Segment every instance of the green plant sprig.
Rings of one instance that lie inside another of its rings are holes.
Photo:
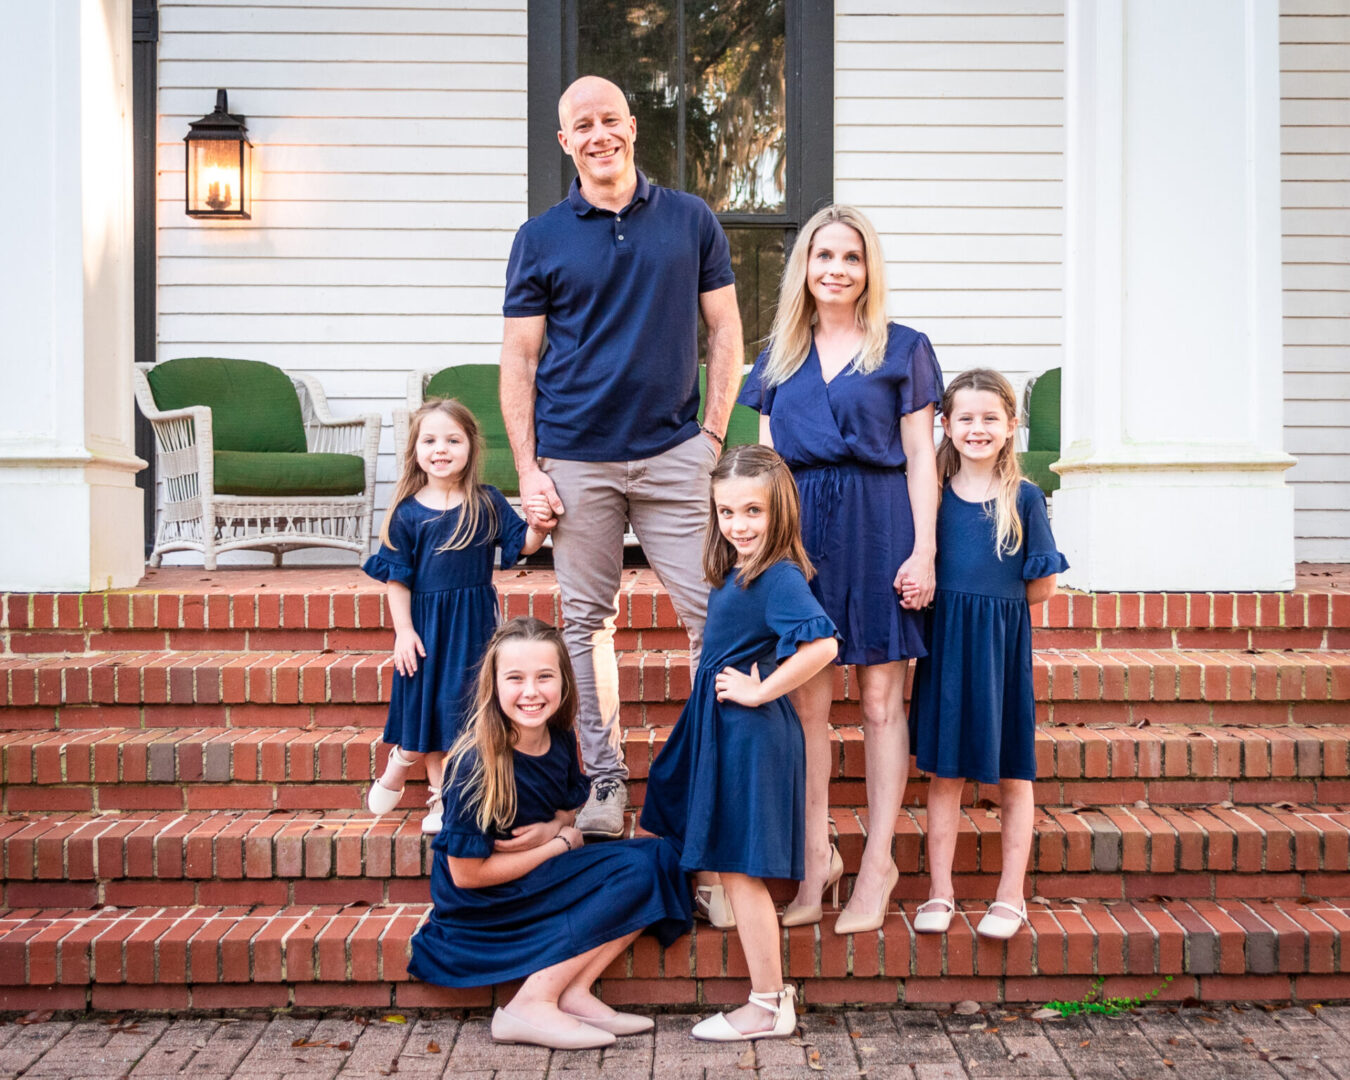
[[[1116,1015],[1131,1011],[1140,1005],[1152,1000],[1172,981],[1173,976],[1166,975],[1163,982],[1141,997],[1111,996],[1102,996],[1101,990],[1106,980],[1106,976],[1098,976],[1082,999],[1074,1001],[1052,1001],[1045,1004],[1045,1008],[1055,1010],[1065,1017],[1088,1013],[1110,1015]]]

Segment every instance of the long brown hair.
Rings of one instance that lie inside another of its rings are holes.
[[[837,204],[821,209],[809,219],[799,233],[783,273],[778,305],[770,334],[769,355],[763,377],[766,388],[781,384],[801,366],[810,350],[817,309],[807,283],[808,264],[816,233],[828,224],[841,223],[855,230],[862,237],[867,284],[855,304],[855,320],[864,337],[853,366],[864,375],[873,371],[883,363],[888,338],[885,267],[878,234],[866,216],[852,206]]]
[[[728,479],[745,478],[758,480],[764,487],[768,525],[759,548],[740,569],[737,580],[742,587],[747,586],[769,567],[784,560],[796,563],[809,580],[815,573],[801,539],[799,494],[790,470],[781,456],[770,447],[759,443],[733,447],[724,453],[712,471],[709,501],[709,518],[704,540],[703,561],[704,576],[713,587],[721,587],[736,564],[737,553],[733,545],[723,536],[719,527],[716,498],[717,484]]]
[[[994,466],[997,483],[993,515],[996,526],[996,550],[999,557],[1017,552],[1023,542],[1023,524],[1017,509],[1017,500],[1023,477],[1015,449],[1015,439],[1010,429],[1009,437],[1001,449]],[[960,373],[946,387],[940,406],[943,418],[950,418],[954,407],[955,395],[962,391],[991,392],[997,396],[1008,418],[1015,425],[1017,414],[1016,395],[1009,381],[1000,373],[991,369],[973,368]],[[961,457],[944,426],[944,434],[936,453],[940,490],[960,469]]]
[[[392,498],[381,525],[380,542],[395,551],[390,535],[390,528],[396,508],[406,499],[414,496],[428,483],[428,477],[418,464],[416,448],[423,419],[434,413],[440,413],[448,417],[464,431],[468,442],[468,453],[465,467],[459,478],[462,494],[459,519],[451,535],[437,551],[448,551],[466,548],[474,542],[481,525],[485,523],[494,530],[496,526],[496,510],[480,481],[480,464],[483,452],[483,441],[479,424],[471,411],[455,398],[430,399],[410,415],[408,439],[404,449],[403,466]]]
[[[490,639],[479,668],[473,706],[465,727],[450,749],[445,774],[445,788],[465,784],[465,805],[475,809],[477,825],[485,832],[507,830],[516,817],[517,797],[512,750],[520,737],[503,711],[497,693],[497,662],[502,646],[515,642],[549,642],[556,648],[563,691],[558,709],[546,722],[555,733],[571,734],[579,705],[574,672],[560,631],[535,618],[525,616],[513,618],[499,627]]]

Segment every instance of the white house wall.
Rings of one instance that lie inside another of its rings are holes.
[[[1296,494],[1296,557],[1308,561],[1350,561],[1350,0],[1282,0],[1281,17],[1285,419],[1286,449],[1300,460],[1288,475]]]
[[[394,465],[388,414],[403,398],[408,370],[443,367],[452,358],[496,362],[501,332],[501,290],[512,234],[526,216],[526,1],[472,0],[472,11],[419,0],[340,0],[268,2],[161,0],[159,57],[158,358],[218,354],[262,360],[319,376],[339,416],[374,410],[386,417],[377,506],[388,503]],[[183,139],[189,123],[211,110],[216,87],[228,88],[231,112],[245,114],[255,154],[257,193],[250,221],[206,223],[183,214]]]
[[[337,412],[389,411],[402,401],[407,370],[442,367],[451,357],[494,362],[500,337],[500,292],[512,231],[526,217],[527,0],[468,0],[458,11],[446,0],[288,0],[284,6],[259,0],[160,0],[159,358],[215,354],[257,358],[319,375]],[[835,194],[868,209],[886,244],[892,315],[928,332],[948,374],[976,364],[1000,368],[1020,384],[1027,375],[1073,361],[1063,352],[1064,20],[1062,0],[836,0]],[[1296,490],[1299,559],[1350,561],[1350,317],[1350,0],[1281,0],[1284,131],[1286,428]],[[182,135],[224,86],[233,111],[247,116],[259,176],[253,221],[206,224],[182,214]],[[388,502],[393,447],[385,435],[377,507]]]

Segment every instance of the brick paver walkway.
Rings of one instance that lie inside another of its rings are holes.
[[[371,1018],[171,1019],[129,1017],[0,1025],[0,1079],[201,1080],[374,1080],[384,1077],[510,1080],[562,1077],[653,1077],[662,1080],[777,1080],[781,1078],[864,1077],[868,1080],[999,1080],[1005,1078],[1076,1080],[1350,1080],[1350,1005],[1275,1010],[1223,1006],[1211,1009],[1150,1007],[1119,1018],[1084,1017],[1040,1022],[1026,1010],[989,1009],[972,1015],[917,1009],[806,1014],[796,1040],[723,1046],[698,1043],[689,1038],[690,1015],[661,1016],[655,1036],[627,1038],[608,1051],[560,1052],[492,1044],[484,1018]]]

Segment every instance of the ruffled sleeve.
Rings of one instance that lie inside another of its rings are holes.
[[[407,505],[410,500],[406,499],[397,506],[386,512],[392,515],[389,531],[390,544],[381,544],[378,550],[365,561],[362,568],[365,573],[375,579],[384,582],[396,582],[411,588],[414,583],[415,573],[417,532],[411,519],[411,512]]]
[[[794,654],[800,644],[828,637],[839,638],[837,628],[814,597],[800,568],[792,563],[782,562],[766,571],[764,584],[769,590],[766,602],[765,617],[770,630],[779,637],[775,657],[781,662]]]
[[[940,403],[944,388],[942,372],[929,339],[923,333],[916,333],[909,353],[907,377],[903,379],[900,389],[900,415],[906,415]]]
[[[493,839],[479,827],[476,821],[476,807],[468,804],[465,798],[467,784],[463,781],[471,772],[475,759],[471,756],[463,761],[453,777],[455,782],[447,785],[444,795],[443,827],[432,842],[432,849],[454,858],[486,858],[493,853]]]
[[[1050,525],[1045,496],[1040,488],[1028,481],[1024,481],[1018,497],[1018,510],[1022,520],[1024,557],[1022,573],[1023,580],[1030,581],[1061,573],[1069,567],[1067,560],[1057,549]]]
[[[771,414],[774,397],[777,387],[764,387],[764,372],[768,362],[769,351],[766,347],[758,356],[749,375],[745,379],[742,389],[737,399],[737,404],[750,407],[767,416]]]
[[[501,550],[500,566],[503,570],[511,568],[520,560],[523,547],[528,537],[528,525],[500,491],[487,484],[486,489],[492,502],[498,521],[498,540]]]

